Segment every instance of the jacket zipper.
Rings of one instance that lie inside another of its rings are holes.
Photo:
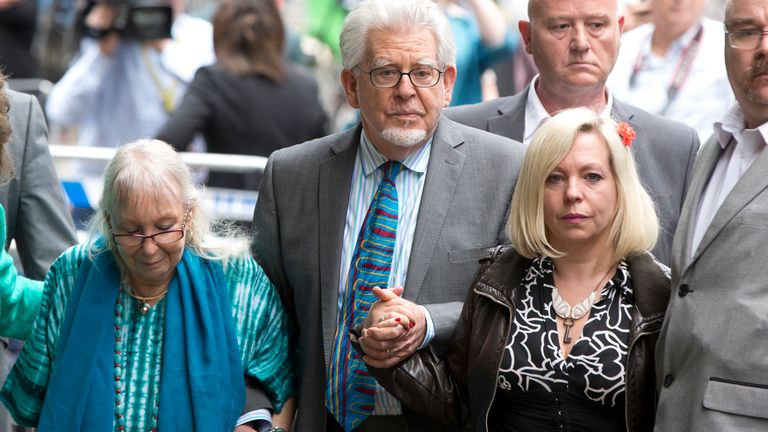
[[[475,293],[479,295],[485,297],[498,304],[506,308],[509,315],[508,324],[507,330],[505,336],[505,342],[508,337],[511,330],[512,314],[512,308],[508,305],[489,294],[475,289]],[[488,417],[492,406],[494,401],[497,390],[497,382],[494,382],[492,397],[484,415],[485,425],[485,431],[488,432]],[[501,356],[497,361],[497,366],[494,370],[498,380],[498,372],[502,358]]]

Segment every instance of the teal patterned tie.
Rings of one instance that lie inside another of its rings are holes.
[[[346,297],[340,312],[337,329],[332,348],[326,393],[326,406],[346,432],[357,428],[374,410],[375,380],[370,376],[362,359],[362,354],[350,349],[349,330],[361,326],[371,306],[377,300],[372,291],[373,287],[387,288],[395,245],[398,220],[398,196],[394,181],[403,166],[400,162],[388,161],[380,167],[384,174],[369,208],[361,229],[350,266],[346,288]]]

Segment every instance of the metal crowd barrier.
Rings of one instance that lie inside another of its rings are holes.
[[[205,188],[201,196],[201,203],[212,217],[241,221],[251,221],[259,191],[253,191],[218,188]],[[263,171],[268,158],[256,156],[182,152],[182,159],[193,169],[207,169],[211,171],[237,173]],[[74,209],[93,210],[101,194],[101,178],[85,177],[76,173],[60,173],[59,175],[68,198]],[[115,154],[116,148],[81,147],[74,145],[52,145],[48,146],[55,161],[76,159],[94,161],[109,161]]]

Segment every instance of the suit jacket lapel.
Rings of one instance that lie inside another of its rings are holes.
[[[466,156],[457,149],[464,141],[463,135],[451,120],[441,116],[433,141],[413,242],[408,268],[404,297],[412,301],[416,300],[422,288],[429,265],[433,258],[459,182]]]
[[[488,120],[487,130],[492,133],[502,136],[508,137],[523,143],[523,137],[525,129],[525,105],[530,85],[528,89],[506,99],[498,108],[498,116],[490,117]]]
[[[705,232],[703,237],[691,261],[695,261],[729,222],[757,195],[768,187],[768,182],[765,180],[768,175],[768,152],[763,150],[756,160],[744,174],[725,199],[715,215],[710,225]]]
[[[337,309],[340,263],[343,244],[343,238],[353,169],[359,143],[361,127],[360,126],[342,135],[337,142],[331,145],[331,157],[320,163],[318,199],[319,249],[320,292],[323,329],[322,333],[324,354],[327,368],[330,357],[330,352],[337,323]]]
[[[722,149],[714,135],[703,148],[697,159],[691,181],[681,213],[672,251],[673,261],[673,267],[680,268],[681,276],[690,263],[692,242],[702,193],[707,184],[713,170],[722,153]]]
[[[634,117],[634,113],[629,108],[629,106],[619,101],[614,98],[613,103],[611,109],[611,117],[615,120],[620,122],[623,121],[630,121]]]

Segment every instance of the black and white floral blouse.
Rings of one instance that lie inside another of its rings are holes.
[[[623,415],[625,384],[625,370],[633,297],[630,278],[626,263],[622,261],[614,275],[603,288],[601,297],[593,306],[580,338],[572,341],[573,346],[567,359],[563,358],[560,348],[555,312],[552,307],[552,297],[554,282],[552,260],[541,256],[533,261],[518,291],[508,344],[504,349],[498,375],[496,400],[493,407],[496,413],[504,400],[514,400],[516,405],[532,403],[537,409],[552,403],[541,412],[542,420],[559,426],[558,430],[578,430],[582,429],[564,427],[580,418],[602,417],[598,412],[604,409],[619,417]],[[568,415],[576,409],[591,411],[590,415]],[[589,430],[595,425],[586,425],[585,430]]]

